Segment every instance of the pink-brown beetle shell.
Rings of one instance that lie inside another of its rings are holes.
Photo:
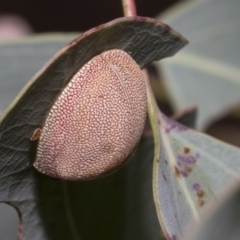
[[[146,115],[146,89],[144,77],[140,68],[134,60],[124,51],[114,49],[102,53],[94,57],[81,68],[73,77],[54,103],[49,112],[44,124],[39,140],[36,157],[34,164],[35,168],[41,172],[51,177],[69,180],[84,180],[97,178],[108,174],[116,170],[126,162],[133,153],[139,141],[143,131]]]

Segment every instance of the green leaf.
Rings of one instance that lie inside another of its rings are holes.
[[[109,176],[101,179],[87,182],[78,182],[54,181],[42,175],[37,177],[37,195],[34,204],[37,209],[33,209],[31,215],[34,221],[26,226],[33,228],[39,233],[43,232],[48,235],[38,239],[135,239],[156,239],[159,234],[159,227],[153,202],[151,187],[152,173],[152,154],[153,144],[152,140],[146,138],[141,141],[138,151],[133,159],[123,168],[115,174]],[[28,205],[24,204],[25,209],[21,209],[24,213],[28,213],[31,209]],[[40,218],[43,226],[37,224]],[[26,233],[30,231],[25,228]],[[32,239],[32,237],[27,237],[27,239]],[[28,220],[29,214],[26,218]]]
[[[202,223],[195,226],[191,224],[191,229],[189,226],[189,232],[191,233],[186,234],[186,240],[194,240],[211,239],[224,240],[228,239],[232,240],[236,240],[240,239],[240,227],[239,229],[240,223],[240,182],[238,181],[236,185],[236,183],[224,192],[221,197],[221,201],[217,204],[212,204],[202,215],[203,219]]]
[[[167,239],[183,240],[183,234],[188,224],[194,221],[200,221],[199,211],[212,201],[218,201],[220,192],[239,178],[240,164],[240,149],[224,143],[201,133],[197,132],[178,123],[159,112],[158,117],[160,140],[161,138],[160,153],[160,161],[154,161],[154,197],[160,223]]]
[[[182,51],[173,58],[161,62],[156,65],[163,75],[164,82],[170,94],[174,109],[178,111],[192,104],[196,104],[198,108],[198,114],[197,129],[203,129],[215,119],[230,112],[234,107],[238,106],[240,99],[240,51],[238,38],[240,38],[240,13],[239,15],[240,4],[240,0],[232,0],[228,1],[220,0],[210,0],[206,1],[192,1],[178,5],[164,14],[158,17],[158,18],[172,26],[186,36],[190,42],[189,46]]]
[[[74,38],[78,36],[77,34],[69,34],[41,34],[29,37],[25,37],[18,39],[14,41],[0,41],[0,85],[1,83],[0,94],[1,98],[0,105],[0,112],[7,108],[13,99],[17,94],[24,86],[27,82],[45,63],[58,50],[63,46],[69,42]]]
[[[159,234],[159,226],[156,218],[152,200],[152,191],[150,185],[152,169],[152,153],[153,147],[151,139],[145,139],[141,142],[133,160],[118,172],[106,178],[88,182],[75,182],[55,181],[39,173],[32,167],[37,143],[30,141],[30,137],[36,128],[41,127],[48,111],[56,98],[77,70],[92,57],[106,50],[116,48],[127,51],[141,67],[156,59],[172,55],[187,43],[183,38],[168,27],[152,19],[139,17],[121,18],[88,31],[61,50],[43,67],[24,88],[2,116],[0,128],[0,174],[1,180],[0,201],[8,202],[19,210],[22,220],[22,239],[52,239],[60,240],[71,239],[155,239]],[[37,54],[44,50],[41,46]]]

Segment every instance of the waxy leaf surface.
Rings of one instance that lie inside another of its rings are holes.
[[[1,98],[0,105],[0,112],[4,111],[12,101],[18,93],[35,73],[61,48],[79,35],[75,34],[40,34],[35,36],[24,37],[11,41],[0,41],[0,85],[1,83],[0,94]]]
[[[183,234],[190,222],[197,221],[201,221],[199,214],[201,210],[211,202],[219,200],[219,194],[227,187],[240,178],[239,172],[240,170],[240,149],[219,141],[204,134],[197,132],[178,123],[159,112],[158,117],[160,143],[160,156],[159,160],[155,160],[154,173],[154,184],[155,202],[157,207],[159,219],[161,223],[164,232],[167,239],[174,239],[183,240]]]
[[[204,221],[200,216],[201,211],[212,204],[216,204],[221,198],[221,192],[238,180],[240,180],[240,149],[225,143],[187,127],[186,125],[193,126],[196,113],[196,108],[192,107],[176,115],[175,119],[186,124],[183,125],[167,117],[159,110],[148,82],[147,86],[148,100],[148,110],[150,122],[152,127],[155,146],[154,157],[153,185],[154,195],[154,199],[160,224],[167,240],[183,240],[186,238],[182,235],[186,232],[188,224]],[[201,238],[204,239],[213,239],[211,238]]]
[[[240,104],[240,49],[238,40],[240,37],[240,13],[239,15],[240,4],[240,0],[231,0],[227,1],[221,0],[214,0],[200,1],[188,1],[177,6],[157,18],[167,23],[179,31],[189,40],[190,44],[173,58],[159,62],[156,65],[163,75],[164,82],[170,95],[174,108],[178,111],[195,103],[198,108],[198,112],[197,129],[205,129],[212,121],[228,113]]]
[[[201,224],[191,224],[189,228],[189,233],[187,233],[185,239],[188,240],[216,239],[221,240],[225,240],[227,239],[232,240],[236,240],[240,239],[240,227],[239,229],[240,223],[240,181],[234,183],[231,187],[225,190],[221,196],[221,200],[216,204],[211,204],[207,210],[202,213],[203,220]]]

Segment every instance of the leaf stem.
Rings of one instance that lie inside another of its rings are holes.
[[[136,16],[137,14],[136,9],[135,0],[122,0],[122,4],[123,8],[124,16]]]

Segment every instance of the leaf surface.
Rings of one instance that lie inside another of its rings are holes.
[[[203,129],[219,116],[223,116],[230,112],[233,108],[239,105],[240,99],[239,93],[240,89],[240,51],[238,39],[240,38],[240,25],[239,27],[240,16],[239,12],[240,6],[240,0],[234,0],[226,1],[222,0],[210,0],[206,1],[192,1],[183,3],[168,11],[164,14],[158,17],[158,19],[168,23],[186,36],[191,44],[173,58],[157,63],[156,65],[163,75],[164,82],[171,97],[174,108],[178,111],[192,104],[196,104],[198,108],[198,112],[197,129]]]
[[[0,105],[0,112],[4,111],[8,106],[17,94],[24,86],[27,82],[45,63],[48,60],[61,48],[79,35],[75,34],[66,34],[41,34],[33,36],[20,38],[16,40],[12,41],[0,41],[0,85],[1,83],[0,94],[1,98]]]
[[[155,201],[158,212],[158,216],[167,239],[174,239],[183,240],[183,234],[188,224],[194,221],[201,221],[199,214],[201,209],[213,201],[217,202],[219,199],[219,195],[226,187],[230,185],[239,178],[240,164],[240,149],[224,143],[208,136],[186,127],[178,123],[159,112],[158,118],[159,128],[159,133],[161,141],[160,150],[160,161],[155,161],[154,166],[154,187]]]
[[[237,185],[235,182],[230,188],[225,190],[221,197],[221,201],[217,204],[213,204],[206,210],[202,216],[204,219],[203,223],[194,226],[193,223],[189,228],[189,232],[185,239],[188,240],[216,239],[220,240],[224,240],[228,239],[232,240],[236,240],[240,239],[240,227],[239,229],[240,221],[240,183],[238,180]]]
[[[189,224],[203,221],[200,215],[201,211],[207,207],[217,203],[221,198],[221,192],[235,182],[240,180],[240,149],[222,142],[207,135],[196,131],[185,126],[165,116],[158,108],[149,84],[147,84],[147,90],[149,102],[148,109],[150,121],[152,127],[155,146],[154,159],[153,181],[154,199],[160,224],[167,240],[185,240],[184,234]],[[175,116],[178,121],[182,122],[186,125],[193,126],[196,113],[196,108],[192,107]],[[201,238],[204,239],[216,239],[214,238]]]

